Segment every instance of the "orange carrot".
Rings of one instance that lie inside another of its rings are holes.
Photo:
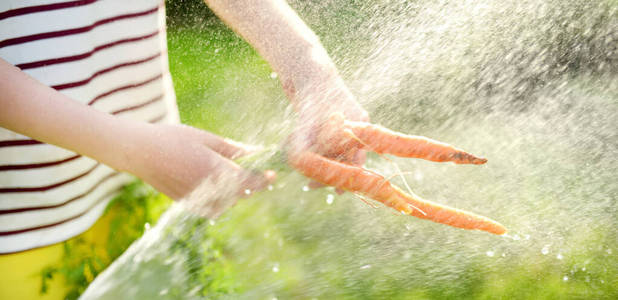
[[[345,120],[344,127],[350,129],[355,136],[368,148],[372,151],[382,154],[390,154],[401,157],[416,158],[420,158],[437,162],[444,162],[451,161],[460,164],[483,164],[488,161],[483,158],[479,158],[460,149],[456,148],[451,145],[421,136],[405,135],[374,124],[362,122],[355,122]]]
[[[362,168],[337,162],[311,152],[305,152],[289,157],[288,162],[304,175],[322,183],[367,196],[384,204],[402,213],[459,228],[481,230],[500,235],[506,232],[505,227],[493,220],[473,213],[442,205],[415,197],[390,184],[388,180],[376,173]]]
[[[345,151],[346,148],[357,146],[381,154],[390,154],[401,157],[414,158],[419,158],[437,162],[454,162],[458,164],[483,164],[487,162],[485,158],[480,158],[448,144],[424,137],[420,136],[407,135],[390,130],[384,127],[366,122],[359,122],[344,120],[344,116],[340,113],[336,113],[331,115],[328,121],[328,125],[329,131],[326,135],[336,136],[333,131],[346,133],[351,140],[337,147],[337,151]],[[331,138],[327,142],[329,147],[333,148],[335,144]]]

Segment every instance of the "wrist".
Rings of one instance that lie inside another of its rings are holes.
[[[114,149],[115,154],[114,168],[137,176],[141,178],[148,169],[148,161],[151,149],[156,149],[157,145],[152,142],[156,140],[155,132],[155,124],[148,123],[130,120],[124,120],[124,122],[118,122],[118,127],[122,129],[122,134],[118,135],[115,144],[116,149]]]
[[[305,100],[303,96],[309,92],[327,89],[329,85],[332,86],[342,81],[334,64],[322,47],[318,47],[312,46],[305,49],[302,54],[297,56],[293,63],[284,67],[279,75],[284,90],[289,99],[296,105],[298,101]]]

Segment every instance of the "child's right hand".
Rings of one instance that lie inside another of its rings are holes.
[[[202,205],[207,208],[206,216],[215,217],[234,204],[237,198],[245,195],[246,190],[256,191],[262,189],[274,180],[274,172],[266,172],[262,174],[244,170],[231,160],[242,156],[251,153],[253,147],[222,138],[214,134],[184,125],[152,124],[144,124],[137,134],[137,138],[133,146],[128,147],[127,172],[134,174],[161,192],[175,199],[181,199],[186,197],[204,181],[208,181],[210,186],[224,192],[225,196],[214,193],[209,197],[214,199],[191,199],[193,206],[196,201],[209,201]],[[203,195],[195,195],[201,198],[208,198]]]
[[[118,170],[125,171],[139,177],[160,191],[175,199],[180,199],[186,196],[206,179],[216,186],[216,190],[227,190],[226,197],[219,197],[208,216],[215,216],[234,203],[236,198],[247,189],[256,190],[263,188],[275,174],[256,174],[242,169],[230,160],[251,152],[251,147],[221,138],[213,134],[183,125],[152,124],[111,115],[82,104],[41,83],[7,62],[0,58],[0,126],[43,142],[55,145],[94,159]]]

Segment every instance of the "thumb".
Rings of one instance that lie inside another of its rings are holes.
[[[224,157],[230,159],[235,159],[259,150],[261,149],[261,147],[242,143],[228,138],[224,138],[208,131],[199,129],[183,124],[176,125],[170,125],[173,126],[183,128],[184,132],[188,133],[195,139],[207,147]]]

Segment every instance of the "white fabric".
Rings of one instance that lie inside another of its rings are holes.
[[[95,51],[87,57],[77,60],[24,69],[26,73],[49,86],[64,85],[92,78],[87,84],[60,89],[62,93],[81,103],[88,104],[103,94],[119,90],[97,100],[91,107],[108,113],[133,108],[116,114],[117,116],[142,121],[179,122],[173,87],[169,73],[166,43],[164,6],[160,0],[104,0],[80,6],[29,13],[0,19],[0,43],[15,38],[94,25],[102,20],[135,13],[144,15],[121,19],[95,26],[85,32],[10,45],[0,46],[0,58],[17,65],[73,56]],[[28,137],[0,128],[0,253],[16,252],[59,242],[86,231],[100,216],[115,191],[131,180],[131,176],[124,174],[114,175],[114,170],[87,157],[81,157],[59,164],[44,167],[31,165],[59,161],[75,156],[72,152],[48,144],[14,145],[14,141],[31,141]],[[0,13],[13,9],[68,1],[12,1],[0,1]],[[82,175],[87,174],[71,182],[41,191],[14,192],[13,189],[46,187]],[[142,37],[146,38],[118,44],[94,51],[103,45]],[[60,224],[33,230],[29,229],[56,223]],[[25,169],[14,169],[20,165],[30,165]],[[149,80],[154,79],[140,86],[130,87]],[[33,209],[33,207],[58,206],[54,207]],[[153,9],[158,9],[152,13],[144,13]],[[20,230],[28,230],[21,233],[12,233]]]

